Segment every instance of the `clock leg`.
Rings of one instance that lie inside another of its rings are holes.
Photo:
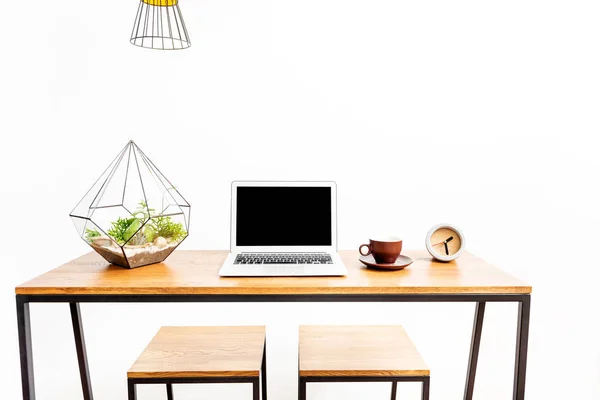
[[[464,400],[472,400],[473,396],[474,386],[481,338],[484,317],[486,302],[477,302],[475,308],[475,313],[472,336],[466,382],[464,396]]]

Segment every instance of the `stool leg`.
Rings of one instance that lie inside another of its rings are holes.
[[[423,380],[422,385],[422,400],[429,400],[430,383],[430,379],[431,378],[427,377]]]
[[[306,380],[301,377],[299,377],[298,384],[298,400],[306,400]]]
[[[167,385],[166,383],[167,399],[169,400],[173,400],[173,391],[172,384],[168,383]]]
[[[391,400],[395,400],[396,398],[397,387],[397,383],[398,382],[394,381],[392,383]]]
[[[128,381],[128,400],[137,400],[137,398],[136,385],[129,380]]]
[[[267,375],[266,354],[266,340],[265,340],[261,370],[262,390],[262,400],[267,400]]]
[[[253,389],[253,400],[260,400],[260,378],[256,378],[256,379],[252,381]]]

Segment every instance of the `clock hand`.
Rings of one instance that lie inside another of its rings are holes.
[[[449,255],[449,252],[448,247],[446,242],[444,242],[445,249],[446,253],[446,255]]]
[[[444,241],[434,244],[431,245],[433,246],[437,246],[443,244],[445,244],[451,241],[452,239],[453,241],[453,237],[452,236],[450,237]]]
[[[453,241],[453,237],[451,235],[451,237],[444,241],[434,244],[431,245],[433,246],[437,246],[443,244],[445,244],[451,241],[452,239]]]

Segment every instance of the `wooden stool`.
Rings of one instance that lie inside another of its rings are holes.
[[[430,372],[409,337],[401,326],[301,326],[299,334],[299,400],[306,400],[306,383],[311,382],[392,382],[391,399],[395,399],[397,382],[406,381],[422,382],[422,400],[429,400]]]
[[[136,384],[166,384],[167,396],[168,400],[173,400],[172,384],[187,383],[253,383],[253,400],[260,400],[259,386],[262,374],[262,399],[267,400],[266,387],[267,383],[266,372],[266,351],[265,328],[257,326],[241,326],[237,327],[162,327],[127,373],[129,400],[136,400]]]

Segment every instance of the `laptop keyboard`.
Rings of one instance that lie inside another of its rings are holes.
[[[282,253],[266,253],[262,254],[256,253],[242,253],[237,255],[234,264],[333,264],[333,260],[329,254],[321,253],[309,253],[305,254],[299,253],[286,254]]]

